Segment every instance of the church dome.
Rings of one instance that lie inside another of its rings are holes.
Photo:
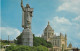
[[[46,32],[47,30],[50,31],[54,31],[50,25],[49,26],[49,21],[48,24],[46,28],[45,29]]]
[[[52,28],[49,24],[49,21],[48,24],[46,28],[44,30],[44,39],[48,41],[52,38],[54,34],[54,30]]]

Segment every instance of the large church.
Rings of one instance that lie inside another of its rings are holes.
[[[65,33],[65,37],[61,32],[59,36],[56,36],[56,34],[54,34],[54,31],[50,25],[48,21],[48,24],[46,28],[45,28],[43,33],[42,38],[48,42],[52,42],[51,43],[53,47],[53,51],[62,51],[63,49],[63,51],[67,49],[71,49],[72,47],[72,46],[71,42],[67,48],[67,35]]]

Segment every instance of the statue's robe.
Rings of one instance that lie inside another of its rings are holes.
[[[23,11],[22,20],[22,27],[26,28],[27,27],[31,27],[32,14],[33,8],[27,8],[25,7]],[[29,23],[28,24],[28,22],[29,22]]]

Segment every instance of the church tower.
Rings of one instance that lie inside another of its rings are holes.
[[[48,24],[47,27],[44,29],[44,33],[43,38],[48,41],[50,41],[50,38],[53,37],[54,33],[54,31],[50,25],[49,26],[49,22],[48,20]]]
[[[67,49],[67,35],[65,33],[65,49]]]

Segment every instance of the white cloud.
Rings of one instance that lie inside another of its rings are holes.
[[[0,27],[1,31],[1,37],[2,39],[6,39],[9,34],[11,40],[15,39],[20,33],[20,31],[18,29],[10,27]]]
[[[76,17],[72,20],[75,21],[80,21],[80,16]]]
[[[57,23],[66,24],[70,24],[71,26],[71,22],[67,19],[63,17],[61,17],[61,18],[57,16],[53,18],[53,21]]]
[[[80,14],[80,0],[59,0],[63,2],[62,3],[58,8],[57,11],[67,11],[75,13]]]
[[[55,29],[60,29],[60,31],[65,32],[65,33],[71,29],[69,28],[73,29],[72,28],[79,30],[80,28],[80,24],[78,23],[80,20],[80,16],[74,18],[70,20],[64,17],[60,17],[56,16],[57,17],[53,17],[52,21],[51,19],[50,21],[52,25],[52,27],[53,25]],[[75,21],[74,22],[74,20],[75,20]]]
[[[73,24],[69,21],[71,20],[68,20],[68,19],[64,17],[60,17],[56,16],[57,17],[53,17],[52,21],[51,19],[50,22],[52,25],[54,29],[55,27],[55,31],[61,33],[59,32],[64,32],[64,34],[69,30],[67,29],[71,27],[68,27]]]

